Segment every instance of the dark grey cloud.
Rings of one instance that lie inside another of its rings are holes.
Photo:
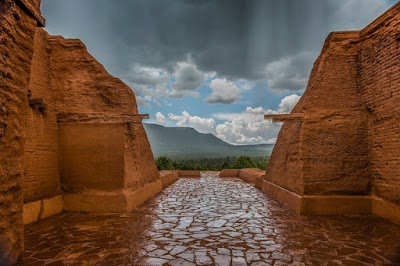
[[[215,71],[220,76],[231,78],[262,79],[266,78],[266,66],[274,62],[279,62],[285,58],[294,58],[305,53],[312,54],[311,60],[303,60],[304,64],[291,69],[292,72],[299,68],[299,81],[306,76],[315,57],[321,48],[324,39],[330,31],[361,28],[385,10],[388,6],[387,0],[241,0],[120,0],[116,1],[104,0],[42,0],[42,8],[50,33],[83,39],[89,49],[112,73],[120,76],[130,72],[134,64],[166,70],[171,73],[175,71],[176,63],[185,61],[189,55],[200,70],[208,72]],[[294,84],[281,84],[276,80],[277,87],[297,87],[296,73],[288,74]],[[143,82],[148,78],[155,82],[162,82],[156,77],[141,76]]]

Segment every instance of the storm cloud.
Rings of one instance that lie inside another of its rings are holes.
[[[299,84],[304,86],[304,81],[328,33],[333,30],[357,29],[364,26],[388,7],[387,0],[326,0],[322,1],[308,0],[297,1],[287,0],[127,0],[111,1],[107,0],[42,0],[43,12],[47,20],[47,29],[50,33],[83,39],[90,51],[115,75],[124,76],[132,70],[133,64],[143,67],[158,69],[173,73],[178,62],[184,62],[189,55],[198,69],[204,72],[216,72],[218,76],[233,79],[255,80],[268,78],[268,66],[275,63],[284,68],[285,58],[296,60],[300,55],[300,64],[293,67],[286,67],[290,73],[286,84],[280,80],[270,81],[279,89],[283,86],[297,89]],[[155,72],[153,77],[144,75],[136,77],[141,81],[162,82],[163,78],[160,72]],[[199,84],[203,76],[199,73],[194,73],[198,79],[193,80],[193,85]],[[194,67],[186,71],[198,71]],[[306,54],[309,58],[302,58]]]

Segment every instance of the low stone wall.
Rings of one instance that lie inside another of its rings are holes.
[[[224,170],[220,171],[219,176],[222,177],[239,177],[239,171],[241,170],[237,169],[222,169]]]
[[[64,203],[62,195],[58,195],[51,198],[41,199],[33,202],[25,203],[23,206],[23,224],[26,225],[51,216],[62,212],[64,207]]]
[[[179,172],[175,171],[160,171],[160,175],[163,189],[167,187],[175,182],[179,179]]]
[[[186,171],[181,170],[177,171],[179,172],[179,177],[201,177],[201,172],[199,171],[192,171],[184,170]]]
[[[384,199],[380,198],[375,195],[300,195],[286,189],[263,179],[262,184],[262,191],[279,201],[283,203],[298,213],[304,215],[332,215],[355,214],[372,214],[394,222],[400,223],[400,208],[398,205]]]
[[[246,168],[244,169],[223,169],[219,174],[220,177],[238,177],[249,183],[256,183],[256,179],[264,175],[265,171],[255,168]]]

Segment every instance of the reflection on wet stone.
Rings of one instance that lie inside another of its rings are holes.
[[[359,216],[315,217],[299,216],[252,186],[236,178],[220,178],[215,175],[208,174],[199,179],[181,179],[135,211],[129,214],[95,214],[63,213],[25,227],[25,244],[24,265],[186,265],[379,265],[388,264],[400,257],[400,225],[394,224],[373,216]]]

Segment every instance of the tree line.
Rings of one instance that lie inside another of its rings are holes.
[[[232,169],[253,168],[257,168],[265,170],[267,167],[268,156],[260,156],[254,157],[244,156],[236,157],[214,158],[187,159],[177,159],[173,160],[165,156],[161,156],[156,159],[156,163],[158,170],[187,170],[210,171],[219,171],[223,169]]]

